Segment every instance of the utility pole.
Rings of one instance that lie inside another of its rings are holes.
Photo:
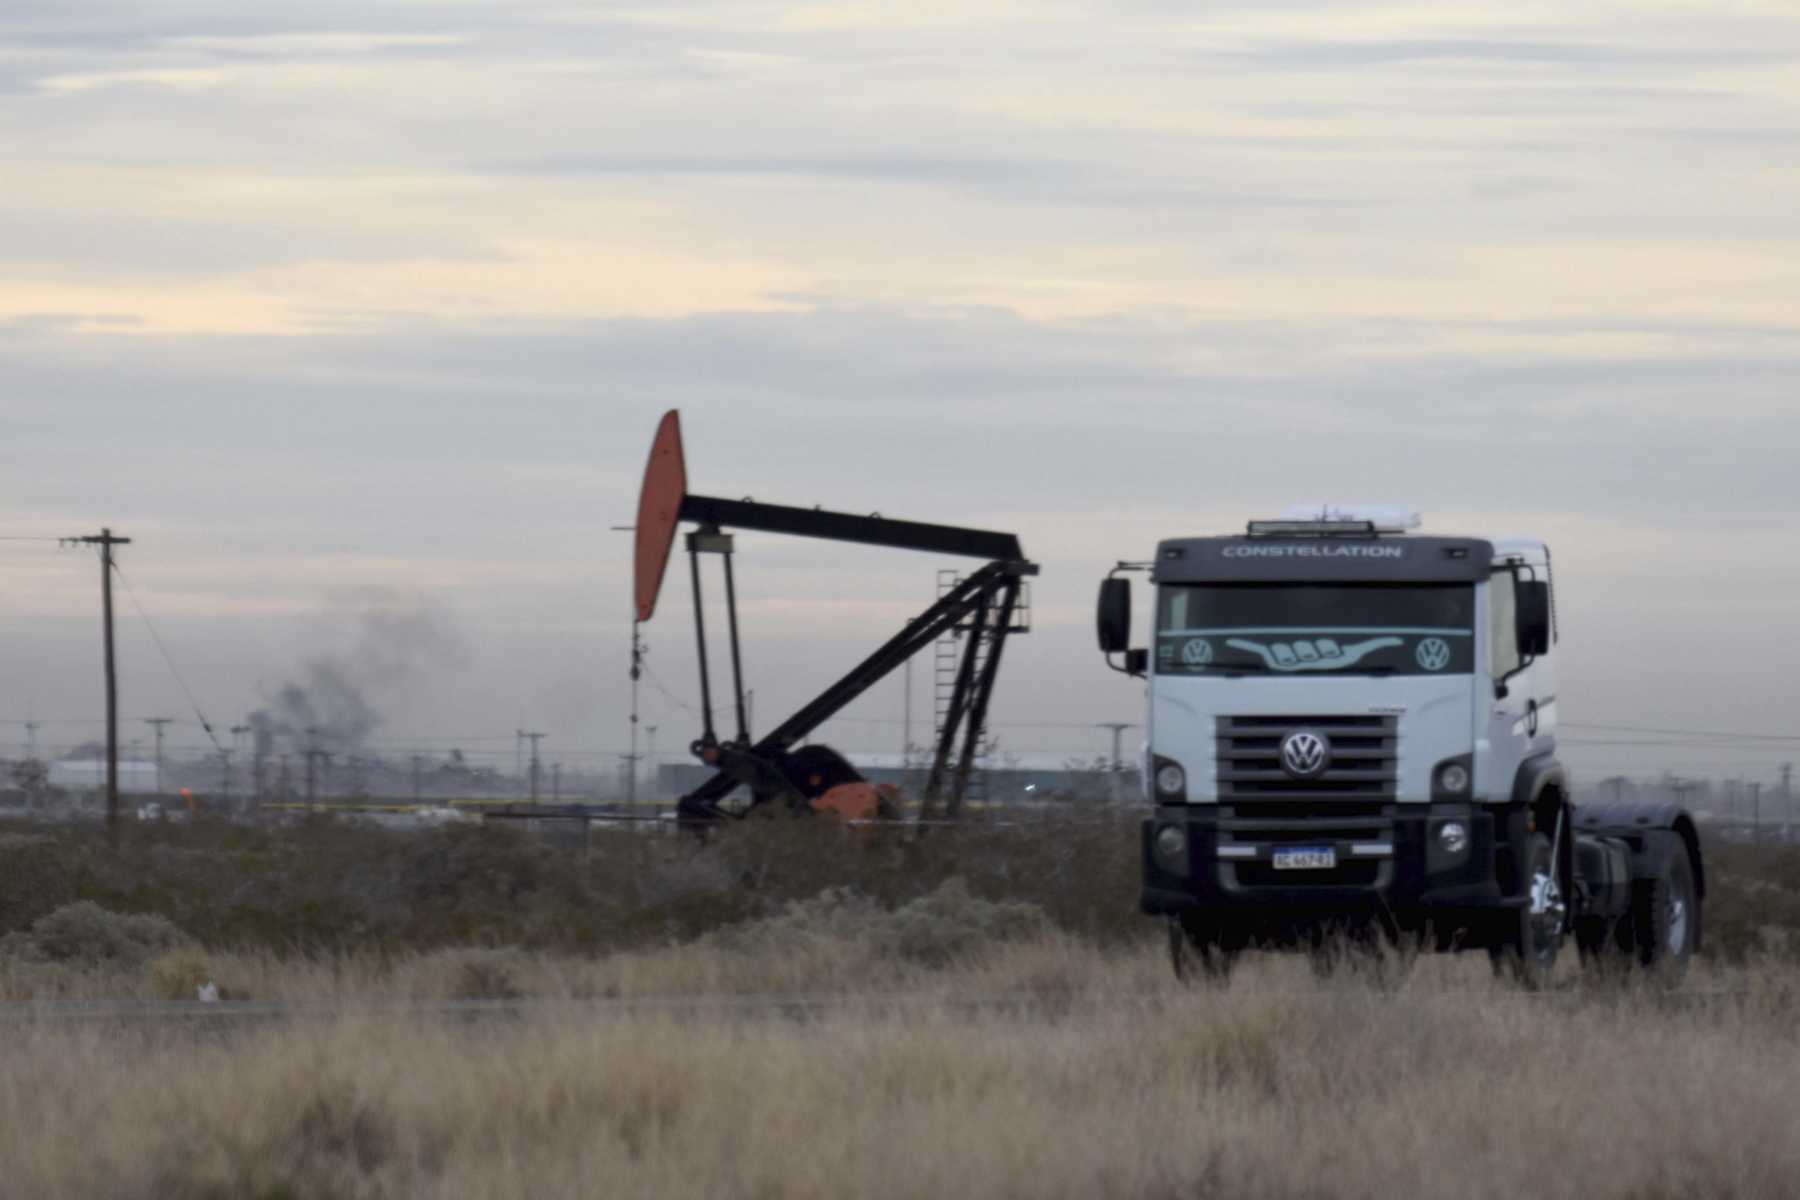
[[[1790,762],[1780,768],[1784,807],[1782,840],[1785,845],[1791,841],[1792,833],[1793,805],[1792,776],[1793,767]]]
[[[641,641],[640,626],[635,609],[631,629],[631,646],[629,675],[630,683],[630,714],[629,718],[630,750],[627,760],[630,768],[626,778],[626,800],[629,805],[635,803],[636,789],[637,737],[639,722],[639,683],[642,672],[643,649]],[[609,529],[615,532],[635,532],[636,525],[614,525]]]
[[[28,720],[23,723],[26,733],[26,760],[36,760],[36,731],[41,723],[34,721]]]
[[[99,534],[74,537],[65,540],[64,544],[80,544],[99,545],[101,554],[105,689],[106,695],[107,755],[107,823],[109,832],[116,833],[119,817],[117,723],[117,695],[114,644],[112,586],[114,546],[131,544],[131,539],[113,536],[109,528],[103,528]]]
[[[529,794],[530,802],[535,805],[539,798],[540,759],[539,754],[539,744],[546,735],[541,732],[520,731],[519,736],[531,742],[531,748],[529,766],[529,777],[530,787]]]
[[[1117,803],[1121,798],[1123,765],[1122,758],[1122,735],[1124,730],[1135,727],[1133,723],[1109,722],[1097,723],[1096,727],[1110,730],[1112,735],[1112,750],[1110,766],[1111,776],[1111,799]]]
[[[157,789],[160,794],[165,791],[163,750],[164,740],[164,730],[167,725],[173,723],[173,719],[165,717],[145,718],[144,723],[152,726],[154,733],[154,750],[157,773]]]
[[[1131,723],[1110,722],[1108,723],[1098,723],[1096,727],[1110,730],[1112,737],[1112,748],[1110,769],[1116,772],[1123,771],[1122,752],[1122,734],[1125,729],[1136,727]]]
[[[631,711],[629,719],[630,749],[626,782],[626,801],[628,805],[636,805],[637,738],[639,725],[639,683],[642,671],[642,650],[639,621],[634,618],[632,625],[630,680]],[[710,717],[707,722],[707,729],[711,728]]]
[[[309,805],[316,801],[317,778],[317,761],[319,753],[317,746],[317,729],[309,727],[305,731],[309,739],[308,745],[305,751],[305,797]]]
[[[231,789],[232,785],[231,770],[231,760],[232,750],[222,748],[219,752],[221,763],[221,792],[228,807],[231,802]]]
[[[231,725],[228,730],[232,737],[232,753],[240,753],[244,748],[245,737],[252,731],[252,727],[246,723]],[[256,790],[260,793],[260,779],[255,779]],[[227,799],[229,803],[232,798],[228,787]]]
[[[903,716],[902,723],[903,729],[901,767],[903,773],[910,764],[912,703],[912,660],[909,656],[904,667],[903,702]]]
[[[648,736],[649,785],[653,796],[655,795],[657,787],[657,769],[656,736],[658,725],[650,724],[644,727]]]

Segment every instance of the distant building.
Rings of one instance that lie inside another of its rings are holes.
[[[73,759],[52,763],[49,768],[48,783],[53,788],[77,792],[100,791],[105,790],[107,770],[105,761],[100,759]],[[121,760],[118,764],[118,785],[121,794],[142,795],[155,795],[161,792],[157,763]]]

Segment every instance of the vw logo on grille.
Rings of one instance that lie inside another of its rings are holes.
[[[1441,671],[1450,663],[1451,651],[1447,642],[1441,638],[1431,637],[1418,642],[1415,652],[1415,657],[1420,667],[1427,671],[1434,672]]]
[[[1330,743],[1324,735],[1308,730],[1298,730],[1287,735],[1280,743],[1280,758],[1283,769],[1290,775],[1298,779],[1313,779],[1323,773],[1329,763],[1330,753]]]

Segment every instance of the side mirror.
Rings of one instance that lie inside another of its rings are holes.
[[[1551,641],[1551,625],[1549,587],[1545,581],[1531,580],[1519,580],[1516,585],[1516,629],[1519,651],[1522,657],[1536,657],[1549,652]]]
[[[1138,648],[1125,651],[1124,668],[1126,674],[1142,677],[1148,673],[1148,649]]]
[[[1128,579],[1113,577],[1101,582],[1097,604],[1097,632],[1099,648],[1105,654],[1119,653],[1128,650],[1131,620],[1131,585]]]

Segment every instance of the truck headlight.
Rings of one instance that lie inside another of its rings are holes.
[[[1165,760],[1158,767],[1155,774],[1156,791],[1161,795],[1180,798],[1185,796],[1185,773],[1181,765]]]
[[[1470,784],[1470,776],[1467,767],[1459,762],[1451,762],[1442,767],[1438,773],[1437,779],[1439,791],[1446,794],[1455,795],[1466,794]]]
[[[1154,842],[1157,857],[1167,865],[1179,868],[1184,864],[1188,842],[1184,829],[1175,825],[1165,825],[1157,831]]]
[[[1459,854],[1465,850],[1468,844],[1468,831],[1466,826],[1458,821],[1447,821],[1438,828],[1438,839],[1442,848],[1450,854]]]

